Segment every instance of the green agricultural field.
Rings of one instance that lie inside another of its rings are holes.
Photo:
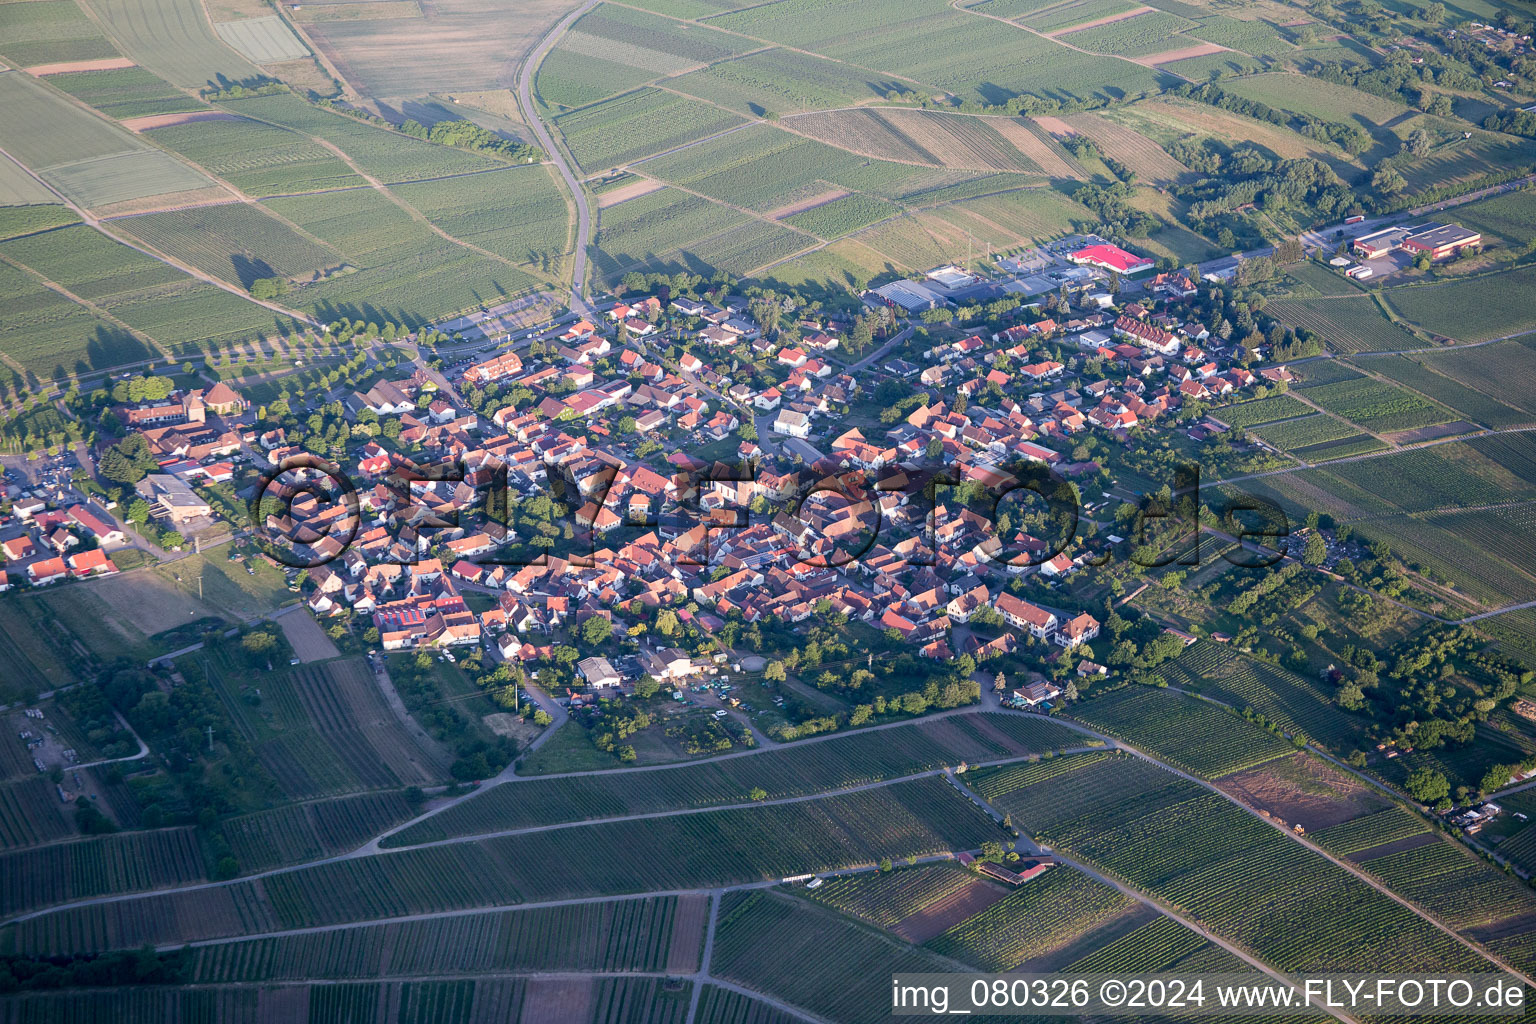
[[[1137,904],[1132,898],[1103,883],[1066,867],[1059,867],[1009,893],[1005,898],[954,926],[926,944],[929,949],[986,971],[1011,971],[1030,960],[1056,952],[1080,940]]]
[[[1280,320],[1297,328],[1308,328],[1322,335],[1331,350],[1346,354],[1367,351],[1391,351],[1424,347],[1426,343],[1386,317],[1371,297],[1363,294],[1334,298],[1308,299],[1288,299],[1271,302],[1265,310]]]
[[[6,151],[72,200],[87,207],[103,206],[126,200],[190,190],[212,185],[207,177],[158,150],[153,150],[122,128],[82,110],[20,73],[0,73],[0,137],[6,138]]]
[[[180,154],[249,195],[259,197],[365,185],[366,181],[333,153],[315,141],[296,132],[257,121],[243,119],[205,120],[155,129],[146,134],[151,140]]]
[[[204,105],[143,68],[81,72],[48,76],[49,83],[116,119],[124,119],[154,114],[190,111],[204,109]]]
[[[550,169],[542,164],[391,187],[391,191],[453,236],[517,262],[548,268],[569,251],[569,215],[565,200]]]
[[[1498,388],[1495,377],[1482,373],[1477,374],[1484,390],[1478,390],[1429,368],[1426,354],[1419,354],[1412,357],[1391,355],[1372,358],[1361,363],[1374,373],[1394,380],[1462,414],[1471,420],[1495,428],[1531,421],[1531,414],[1499,400],[1486,392]]]
[[[388,183],[417,180],[506,166],[502,160],[420,140],[314,106],[293,95],[275,95],[224,102],[221,107],[237,114],[281,126],[335,145],[363,171]]]
[[[765,125],[755,125],[646,162],[644,172],[726,202],[764,212],[824,193],[833,186],[887,196],[904,191],[903,183],[924,174],[923,169],[869,160]]]
[[[387,848],[555,822],[649,813],[671,808],[695,808],[742,801],[753,788],[762,788],[771,800],[806,795],[929,771],[947,764],[1041,754],[1076,744],[1080,735],[1050,721],[986,714],[965,715],[941,721],[914,723],[876,732],[863,732],[812,743],[762,751],[747,756],[664,768],[646,772],[529,779],[511,786],[498,786],[409,828],[383,842]]]
[[[13,211],[18,207],[38,206],[39,208],[58,203],[58,197],[21,166],[9,159],[0,159],[0,212],[6,219],[5,223],[11,223],[18,215]]]
[[[277,214],[336,249],[356,271],[344,272],[289,293],[285,301],[328,318],[340,315],[366,319],[388,319],[415,327],[505,297],[526,293],[538,283],[524,271],[441,238],[375,190],[361,189],[321,195],[275,198],[265,204]]]
[[[1211,54],[1159,64],[1160,69],[1196,82],[1200,82],[1237,75],[1249,74],[1263,69],[1260,62],[1240,53],[1229,51],[1221,53]]]
[[[1179,34],[1195,27],[1194,23],[1178,16],[1159,11],[1151,11],[1124,20],[1065,33],[1060,38],[1071,45],[1095,52],[1132,57],[1139,57],[1177,49],[1186,44]]]
[[[600,272],[611,279],[631,268],[670,260],[698,240],[715,236],[747,222],[745,214],[674,189],[663,189],[627,201],[602,212],[599,218],[598,240],[594,258]]]
[[[1403,114],[1407,108],[1400,102],[1381,98],[1344,85],[1340,85],[1296,73],[1271,73],[1235,80],[1221,84],[1224,91],[1294,113],[1307,114],[1328,121],[1345,124],[1356,124],[1359,117],[1378,127]]]
[[[766,280],[786,287],[801,287],[811,291],[826,290],[832,298],[846,302],[847,289],[861,282],[867,282],[882,273],[895,271],[894,266],[866,247],[852,240],[843,240],[807,253],[777,267],[767,273]]]
[[[69,843],[0,854],[0,869],[8,879],[27,879],[29,884],[0,887],[0,912],[9,917],[22,912],[89,897],[200,882],[206,878],[204,861],[194,829],[176,828],[95,837]]]
[[[853,232],[875,222],[899,215],[902,208],[877,198],[856,193],[787,217],[785,222],[824,239],[834,239]]]
[[[1207,641],[1187,649],[1179,658],[1158,668],[1171,684],[1192,690],[1241,709],[1251,709],[1293,735],[1300,733],[1342,755],[1359,743],[1361,727],[1359,722],[1339,714],[1331,693],[1315,681],[1283,667],[1245,657],[1230,649]]]
[[[260,75],[259,69],[215,37],[204,6],[196,0],[82,0],[83,5],[108,25],[128,56],[165,79],[181,87],[199,90],[215,86],[222,81],[236,82],[249,80]]]
[[[576,53],[557,46],[541,63],[535,80],[538,99],[555,110],[567,110],[581,107],[636,88],[658,77],[655,72],[605,59]]]
[[[78,222],[78,217],[65,206],[56,204],[48,205],[8,206],[0,207],[0,240],[46,231]]]
[[[896,98],[917,88],[917,84],[890,76],[872,76],[866,71],[808,53],[777,48],[749,54],[667,80],[667,87],[752,116],[846,107],[866,100]]]
[[[556,123],[576,161],[586,173],[594,173],[713,134],[743,123],[741,119],[717,108],[653,89],[644,89],[559,117]]]
[[[808,801],[586,825],[390,853],[290,869],[262,878],[189,893],[152,895],[128,904],[93,904],[9,925],[0,935],[0,947],[9,950],[89,950],[242,935],[443,910],[501,906],[526,900],[533,893],[543,900],[721,886],[876,863],[881,857],[902,858],[970,848],[1001,834],[996,824],[943,778],[929,778]],[[628,857],[595,861],[579,855],[594,848],[624,848]]]
[[[1309,400],[1372,431],[1388,432],[1408,429],[1445,422],[1453,417],[1448,411],[1418,395],[1374,379],[1363,378],[1309,388],[1306,393]]]
[[[1500,248],[1507,250],[1499,255],[1506,256],[1523,249],[1536,234],[1536,191],[1527,189],[1498,196],[1457,207],[1455,213],[1457,223],[1482,233],[1484,249],[1498,252]]]
[[[1239,53],[1261,58],[1295,59],[1297,51],[1271,23],[1258,20],[1241,20],[1217,14],[1199,18],[1199,25],[1187,31],[1188,36],[1227,47]],[[1180,11],[1187,15],[1195,14],[1196,10]],[[1165,7],[1172,9],[1172,5],[1165,3]],[[1229,56],[1221,53],[1217,58]]]
[[[1008,769],[983,772],[982,787],[998,793],[992,804],[1011,813],[1017,826],[1196,917],[1217,936],[1239,942],[1279,970],[1298,971],[1327,964],[1330,970],[1412,970],[1414,965],[1455,963],[1469,968],[1485,962],[1419,917],[1267,822],[1204,788],[1123,755],[1094,760],[1066,758],[1065,772],[1053,764],[1049,778],[1002,780]]]
[[[1350,425],[1320,412],[1293,420],[1265,425],[1253,431],[1260,438],[1276,447],[1287,451],[1353,436],[1354,432]]]
[[[1253,725],[1235,719],[1223,709],[1170,690],[1134,686],[1076,705],[1073,716],[1149,752],[1186,771],[1210,778],[1226,775],[1290,754],[1292,748],[1286,741]]]
[[[1246,401],[1217,410],[1213,415],[1230,426],[1245,428],[1308,415],[1312,410],[1305,404],[1291,395],[1278,395],[1266,398]]]
[[[1067,49],[1021,29],[1013,32],[994,20],[953,10],[939,0],[823,3],[810,0],[779,0],[708,19],[708,23],[867,67],[876,67],[965,98],[997,102],[999,94],[1071,95],[1076,96],[1141,94],[1155,91],[1164,78],[1153,70],[1139,71],[1119,61]]]
[[[472,973],[559,972],[689,971],[697,965],[708,898],[701,896],[665,896],[553,907],[503,911],[432,920],[363,926],[313,935],[279,937],[205,947],[198,956],[194,973],[200,983],[362,979],[395,976],[424,977]]]
[[[33,0],[0,4],[0,55],[18,68],[49,64],[120,56],[112,45],[72,0]]]
[[[1068,0],[1064,3],[1043,3],[1038,0],[990,0],[984,3],[967,5],[971,9],[996,16],[1014,18],[1021,23],[1042,32],[1055,33],[1104,18],[1127,14],[1139,6],[1129,0]]]
[[[72,226],[0,244],[0,252],[64,287],[177,353],[230,342],[292,332],[293,323],[222,289],[196,280],[170,266],[84,226]]]
[[[1441,284],[1390,288],[1384,294],[1392,308],[1404,319],[1431,333],[1464,342],[1478,342],[1536,329],[1536,310],[1528,303],[1510,301],[1510,296],[1530,294],[1536,287],[1536,268],[1526,267]]]
[[[418,811],[401,791],[363,794],[289,805],[224,820],[220,827],[243,871],[253,872],[349,852],[379,833],[412,817]]]
[[[1530,339],[1518,339],[1483,346],[1472,350],[1417,354],[1414,358],[1422,361],[1430,369],[1447,375],[1471,388],[1487,391],[1490,395],[1531,415],[1536,415],[1536,364],[1536,344]]]
[[[894,973],[949,972],[956,970],[955,961],[911,946],[792,896],[773,892],[733,892],[723,898],[710,972],[816,1013],[818,1019],[863,1024],[889,1019],[890,975]],[[796,964],[796,970],[783,970],[785,963]],[[824,955],[828,949],[836,949],[837,956]]]
[[[45,378],[63,376],[140,360],[153,354],[123,328],[88,311],[11,266],[0,266],[0,302],[7,314],[0,326],[0,353],[9,363]]]
[[[345,262],[339,254],[304,237],[257,204],[233,203],[124,218],[114,222],[114,227],[160,252],[221,279],[248,289],[254,280],[273,277],[292,278],[305,277]]]
[[[269,16],[217,23],[214,27],[220,39],[257,65],[298,59],[308,56],[310,51],[278,15]]]

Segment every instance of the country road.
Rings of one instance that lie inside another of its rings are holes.
[[[525,59],[519,70],[517,86],[518,99],[526,120],[551,162],[556,166],[572,196],[577,210],[577,229],[574,249],[570,308],[588,315],[594,311],[586,300],[587,249],[591,232],[591,217],[585,193],[578,177],[541,118],[532,98],[534,75],[540,63],[573,23],[595,7],[600,0],[587,0],[582,5],[569,13],[551,29]]]

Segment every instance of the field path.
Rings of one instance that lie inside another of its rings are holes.
[[[570,306],[573,311],[589,315],[593,310],[586,300],[587,249],[591,236],[591,216],[586,196],[579,179],[561,149],[557,146],[532,99],[533,78],[538,66],[574,22],[596,7],[600,0],[586,0],[583,4],[566,15],[544,36],[524,60],[518,72],[517,93],[524,117],[539,143],[558,170],[575,203],[577,214],[577,224],[571,282]]]

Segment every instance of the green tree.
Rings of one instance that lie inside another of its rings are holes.
[[[1319,566],[1325,561],[1327,554],[1326,544],[1320,532],[1314,531],[1308,537],[1305,543],[1302,555],[1302,561],[1306,564],[1312,566]]]
[[[1450,789],[1447,779],[1440,771],[1428,768],[1419,768],[1410,773],[1406,781],[1406,789],[1413,798],[1423,804],[1432,805],[1447,797]]]
[[[609,620],[601,616],[593,616],[581,624],[580,633],[582,640],[589,646],[599,646],[604,643],[610,638],[612,631],[612,626]]]

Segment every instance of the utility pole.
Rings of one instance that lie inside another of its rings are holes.
[[[206,727],[206,731],[208,738],[208,747],[210,754],[213,752],[213,738],[214,732],[212,726],[210,725]]]

